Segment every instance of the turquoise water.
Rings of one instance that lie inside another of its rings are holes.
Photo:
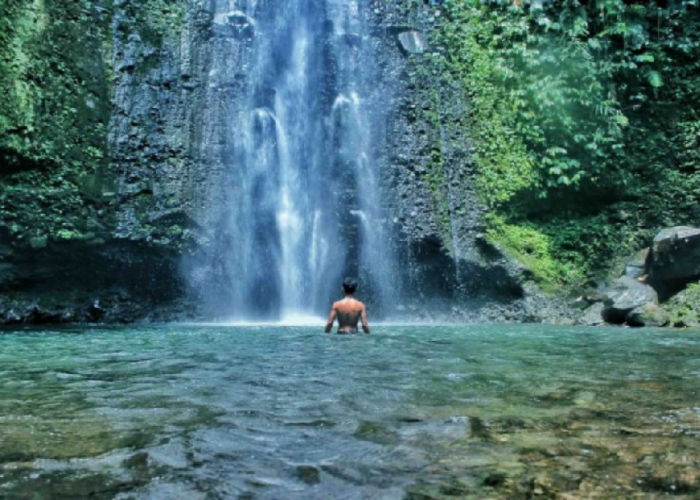
[[[370,336],[323,335],[318,328],[258,326],[162,326],[16,331],[0,335],[0,498],[245,499],[631,498],[700,497],[700,333],[663,330],[590,329],[534,326],[376,327]]]

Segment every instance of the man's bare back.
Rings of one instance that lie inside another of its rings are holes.
[[[362,328],[365,333],[369,334],[370,330],[368,322],[366,308],[364,304],[353,297],[354,289],[356,286],[348,288],[344,282],[344,288],[346,295],[344,299],[333,303],[332,309],[325,327],[325,332],[329,334],[337,317],[338,321],[338,333],[358,333],[358,321],[362,321]]]

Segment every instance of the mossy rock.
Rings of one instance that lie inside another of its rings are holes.
[[[671,298],[665,305],[665,307],[669,314],[670,324],[679,327],[700,327],[700,283],[696,283],[691,285]]]

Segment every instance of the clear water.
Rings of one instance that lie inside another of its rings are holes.
[[[698,498],[700,494],[700,337],[697,332],[608,329],[595,330],[536,326],[377,327],[371,336],[324,335],[315,327],[236,326],[164,326],[20,331],[0,335],[0,498],[308,499],[555,498]]]

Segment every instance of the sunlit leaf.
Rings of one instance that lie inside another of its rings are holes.
[[[662,77],[660,73],[656,71],[651,71],[648,75],[648,80],[651,86],[655,88],[659,88],[663,86],[663,81]]]

